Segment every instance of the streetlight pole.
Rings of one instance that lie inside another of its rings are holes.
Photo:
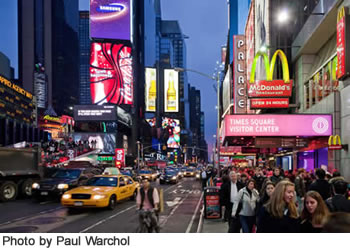
[[[179,72],[188,71],[196,73],[203,76],[211,79],[217,82],[217,134],[216,138],[217,137],[216,143],[217,151],[216,149],[217,155],[217,169],[220,176],[220,135],[219,137],[220,129],[220,92],[220,71],[217,72],[217,76],[209,76],[209,75],[196,70],[185,68],[183,68],[175,67],[174,70]]]
[[[137,167],[139,171],[140,168],[140,141],[135,142],[137,143]]]

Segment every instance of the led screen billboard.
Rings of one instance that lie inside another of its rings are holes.
[[[122,44],[112,43],[92,43],[91,47],[90,68],[90,86],[92,103],[100,105],[107,103],[115,104],[119,105],[122,104],[133,105],[133,77],[132,62],[131,47]]]
[[[74,108],[74,120],[77,121],[116,121],[117,119],[116,112],[117,114],[116,107],[112,105],[75,105]]]
[[[170,148],[179,148],[180,146],[180,134],[181,130],[180,125],[180,121],[176,119],[168,118],[164,117],[162,121],[162,128],[164,129],[168,129],[169,135],[169,137],[167,143],[167,147]]]
[[[103,39],[124,40],[129,41],[131,36],[131,0],[90,0],[90,35],[92,38]]]
[[[115,134],[109,133],[75,133],[70,137],[72,137],[74,141],[81,141],[83,142],[88,141],[90,146],[93,147],[92,141],[96,142],[96,146],[94,146],[96,149],[100,149],[101,150],[100,154],[115,154],[116,142],[116,138]]]
[[[165,112],[179,112],[179,87],[178,74],[179,73],[174,70],[170,69],[165,69],[164,72],[164,106]]]
[[[157,93],[156,70],[155,68],[146,68],[145,71],[145,103],[146,111],[149,112],[155,112],[156,110],[156,99]]]

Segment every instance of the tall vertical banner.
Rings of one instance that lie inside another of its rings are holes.
[[[131,20],[132,0],[90,0],[90,34],[91,38],[104,39],[118,40],[122,40],[131,41]]]
[[[243,114],[247,113],[247,94],[246,67],[246,43],[244,35],[237,35],[233,37],[234,54],[233,57],[233,63],[234,75],[233,79],[234,89],[234,104],[235,102],[234,108],[235,114]]]
[[[254,0],[252,0],[251,3],[249,12],[248,16],[245,30],[246,50],[246,67],[247,71],[246,78],[248,82],[249,80],[251,69],[255,55],[255,4]]]
[[[119,168],[123,167],[125,164],[125,153],[124,149],[118,148],[116,149],[115,150],[115,166]]]
[[[154,112],[156,111],[156,107],[157,87],[157,73],[155,68],[146,68],[145,71],[145,104],[146,112]]]
[[[179,112],[179,87],[178,72],[172,69],[165,69],[164,72],[164,106],[165,112]]]
[[[40,108],[46,108],[47,102],[47,86],[46,77],[45,73],[41,72],[34,72],[34,92],[37,99],[37,107]]]
[[[338,65],[336,74],[338,79],[343,79],[348,76],[350,75],[350,58],[348,55],[347,57],[348,44],[350,41],[350,19],[348,13],[348,8],[347,8],[343,6],[338,12],[337,21],[337,51]]]
[[[232,95],[232,87],[231,67],[229,67],[226,73],[223,83],[223,113],[226,114],[227,114],[227,110],[229,107],[231,103]],[[230,114],[229,112],[228,114]]]
[[[108,103],[120,105],[122,104],[133,105],[133,85],[132,54],[131,47],[123,44],[113,43],[92,43],[91,46],[90,69],[90,87],[92,103],[100,105]]]
[[[260,51],[263,46],[266,46],[270,44],[270,29],[269,4],[270,0],[255,0],[255,54]],[[257,77],[261,79],[262,79],[266,77],[263,63],[262,61],[258,61],[256,69]]]

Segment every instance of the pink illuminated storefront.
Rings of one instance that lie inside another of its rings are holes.
[[[291,115],[226,115],[222,128],[223,145],[228,146],[242,146],[242,153],[249,152],[256,152],[257,154],[272,155],[276,155],[275,160],[277,165],[281,165],[284,169],[288,170],[295,168],[304,168],[309,170],[326,165],[328,166],[328,139],[333,130],[332,121],[332,115],[324,114],[295,114]],[[290,165],[286,169],[283,165]],[[281,154],[283,151],[285,155]]]

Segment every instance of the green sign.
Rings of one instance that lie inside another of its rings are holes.
[[[113,161],[114,160],[114,156],[98,156],[97,160],[102,162],[105,161]]]

